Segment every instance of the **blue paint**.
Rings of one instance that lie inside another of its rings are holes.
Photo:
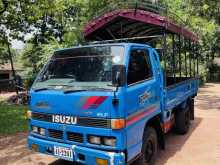
[[[106,128],[99,128],[76,125],[71,125],[48,122],[32,119],[29,121],[30,129],[30,133],[28,137],[28,145],[30,149],[32,144],[37,144],[39,148],[39,152],[46,154],[52,155],[54,154],[46,152],[46,148],[56,146],[61,146],[71,148],[73,148],[75,154],[73,161],[77,161],[86,164],[95,164],[95,157],[106,159],[111,163],[118,164],[124,164],[136,156],[141,152],[143,132],[147,122],[155,116],[159,114],[162,123],[170,119],[166,117],[166,112],[187,101],[187,99],[196,95],[198,88],[198,79],[190,79],[174,86],[166,88],[164,85],[165,82],[162,69],[160,65],[159,55],[157,53],[155,49],[143,44],[125,43],[121,43],[119,44],[107,44],[97,45],[95,46],[112,45],[122,45],[125,49],[123,66],[124,64],[128,73],[128,68],[130,53],[132,49],[143,49],[149,52],[149,56],[153,73],[152,78],[137,84],[131,85],[126,85],[117,89],[116,96],[120,102],[116,107],[111,103],[115,93],[111,91],[86,91],[64,94],[62,90],[56,90],[52,89],[35,92],[32,88],[30,91],[31,98],[30,105],[30,111],[45,114],[56,114],[79,117],[113,119],[128,119],[137,114],[142,110],[154,106],[154,111],[141,118],[123,129],[117,130]],[[117,139],[116,146],[114,147],[90,144],[87,137],[89,135],[97,135],[103,137],[114,137]],[[82,109],[83,104],[92,96],[108,96],[96,109]],[[66,132],[71,132],[83,134],[83,143],[68,141]],[[48,129],[60,130],[63,131],[64,135],[62,139],[51,138],[48,133]],[[31,126],[41,127],[46,129],[46,136],[42,136],[35,133],[31,132]],[[46,102],[49,107],[45,108],[39,108],[36,106],[38,102]],[[85,156],[85,160],[79,160],[78,154],[82,154]],[[140,102],[140,96],[145,99]],[[95,45],[91,45],[88,47],[92,47]]]

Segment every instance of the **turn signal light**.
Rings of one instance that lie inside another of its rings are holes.
[[[111,122],[111,128],[114,129],[121,129],[125,127],[125,120],[123,119],[112,119]]]
[[[108,160],[99,158],[96,158],[96,164],[99,165],[108,165]]]
[[[31,147],[32,150],[36,152],[38,151],[38,145],[34,144],[32,144]]]
[[[26,117],[27,119],[31,119],[32,115],[32,112],[31,111],[27,111],[26,113]]]

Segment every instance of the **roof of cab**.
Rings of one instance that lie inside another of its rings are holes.
[[[80,45],[68,48],[63,48],[55,50],[55,53],[61,52],[63,51],[75,49],[80,48],[92,47],[99,46],[120,46],[131,47],[129,46],[143,47],[152,48],[152,47],[146,44],[132,43],[103,43],[105,44],[97,43],[99,44],[94,44]]]

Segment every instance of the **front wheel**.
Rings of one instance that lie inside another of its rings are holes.
[[[150,127],[147,127],[145,130],[144,134],[143,139],[142,151],[141,152],[142,156],[139,158],[135,164],[136,165],[154,165],[155,163],[157,152],[158,147],[157,138],[157,134],[154,128]]]

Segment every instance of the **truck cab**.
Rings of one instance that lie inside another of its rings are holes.
[[[105,161],[109,164],[125,164],[127,160],[131,159],[141,152],[142,139],[145,126],[148,120],[161,113],[161,97],[162,72],[159,61],[159,57],[155,50],[149,46],[141,44],[124,43],[114,44],[92,45],[59,50],[55,51],[54,54],[39,74],[31,89],[30,94],[31,98],[29,115],[30,133],[28,137],[28,143],[30,148],[40,152],[56,156],[63,159],[80,162],[86,164],[98,164]]]

